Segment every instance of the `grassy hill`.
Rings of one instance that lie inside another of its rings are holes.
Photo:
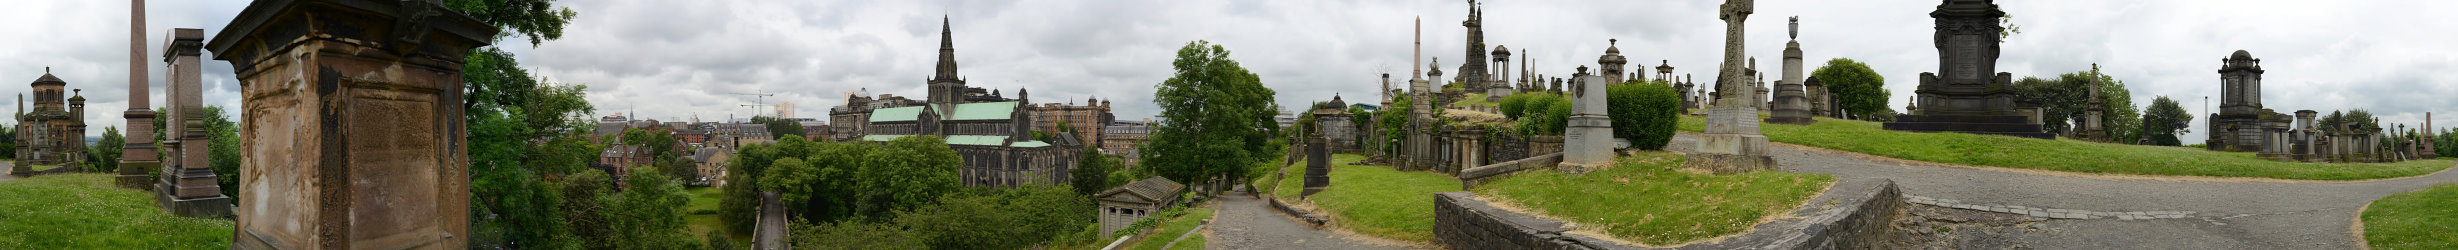
[[[0,182],[0,249],[227,249],[233,238],[234,221],[222,219],[185,218],[169,214],[157,207],[151,192],[113,187],[113,177],[105,174],[67,174],[39,176]]]
[[[1678,170],[1685,157],[1671,152],[1645,151],[1619,158],[1615,167],[1575,176],[1547,170],[1532,170],[1478,186],[1473,191],[1495,202],[1510,204],[1552,217],[1579,223],[1584,230],[1598,230],[1620,239],[1655,245],[1667,245],[1742,233],[1766,217],[1781,215],[1830,186],[1836,179],[1826,175],[1765,171],[1739,174],[1719,175],[1683,172]]]
[[[2255,157],[2254,153],[2210,151],[2196,148],[2099,143],[2062,139],[2053,140],[1954,133],[1922,133],[1883,130],[1878,122],[1819,119],[1817,124],[1805,126],[1777,124],[1761,124],[1762,131],[1771,141],[1792,144],[1854,152],[1900,159],[1963,165],[2032,169],[2072,172],[2141,175],[2235,177],[2311,180],[2358,180],[2403,177],[2433,173],[2454,166],[2450,161],[2411,161],[2395,163],[2303,163],[2270,161]],[[1678,129],[1697,133],[1703,130],[1703,117],[1682,116]]]
[[[2362,236],[2374,249],[2458,249],[2458,237],[2452,237],[2449,232],[2458,231],[2458,184],[2440,184],[2420,190],[2386,197],[2371,203],[2361,214],[2364,232]]]

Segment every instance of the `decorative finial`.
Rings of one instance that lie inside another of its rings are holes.
[[[1790,28],[1789,32],[1790,38],[1797,40],[1799,24],[1798,20],[1798,16],[1793,16],[1788,19],[1790,19],[1789,28]]]
[[[1617,44],[1617,40],[1619,39],[1608,39],[1609,43],[1609,46],[1616,46]]]

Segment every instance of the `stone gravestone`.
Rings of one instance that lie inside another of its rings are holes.
[[[1940,53],[1940,71],[1933,73],[1922,73],[1916,92],[1916,114],[1898,116],[1897,121],[1883,124],[1885,129],[1898,131],[1943,132],[2001,135],[2051,139],[2055,135],[2043,132],[2041,124],[2030,122],[2025,114],[2017,111],[2010,73],[1994,72],[2000,49],[1998,20],[2006,14],[1989,0],[1946,0],[1929,15],[1937,20],[1933,43]]]
[[[149,172],[160,168],[161,163],[153,141],[152,119],[156,116],[149,103],[150,97],[147,93],[149,89],[147,63],[143,60],[146,56],[144,36],[144,0],[134,0],[132,4],[132,22],[130,37],[129,108],[122,114],[126,121],[125,139],[118,170],[115,177],[115,184],[128,188],[144,190],[151,188],[152,181]]]
[[[1798,17],[1793,17],[1790,24],[1791,32],[1795,39],[1787,43],[1787,48],[1783,51],[1782,79],[1777,82],[1770,116],[1764,122],[1785,124],[1804,125],[1815,123],[1811,110],[1809,97],[1802,76],[1803,57],[1797,41]]]
[[[469,180],[461,69],[466,52],[495,37],[496,28],[430,1],[361,0],[254,1],[205,45],[217,59],[231,63],[241,84],[243,157],[240,173],[242,196],[237,213],[234,249],[361,249],[464,248],[469,242]]]
[[[2110,139],[2107,132],[2102,124],[2103,120],[2102,116],[2104,108],[2100,95],[2102,83],[2099,76],[2099,66],[2095,62],[2092,66],[2092,80],[2087,89],[2086,104],[2082,125],[2078,132],[2078,139],[2097,142],[2108,142]]]
[[[1572,172],[1583,172],[1608,166],[1613,162],[1613,154],[1614,143],[1607,102],[1607,78],[1588,74],[1576,77],[1568,93],[1572,96],[1573,109],[1566,126],[1564,141],[1564,152],[1562,165]]]
[[[1769,154],[1767,138],[1759,134],[1758,121],[1749,94],[1754,87],[1746,82],[1749,77],[1742,66],[1744,43],[1743,25],[1747,16],[1753,12],[1752,0],[1728,0],[1721,7],[1721,17],[1727,24],[1725,51],[1718,79],[1718,93],[1716,104],[1710,111],[1704,134],[1700,136],[1694,153],[1688,154],[1683,168],[1704,170],[1716,173],[1735,173],[1768,170],[1775,168],[1777,163]]]
[[[1317,136],[1306,139],[1305,151],[1307,162],[1301,197],[1308,196],[1320,192],[1329,185],[1328,173],[1330,169],[1329,156],[1326,149],[1327,145],[1325,138]]]
[[[161,179],[154,187],[159,205],[173,214],[191,217],[223,218],[232,214],[230,197],[222,193],[217,174],[209,166],[209,142],[204,125],[200,63],[199,57],[203,39],[202,29],[179,28],[168,32],[164,58],[169,66],[170,79],[166,82],[166,104],[170,106],[170,117],[165,122],[165,139],[171,153],[162,161],[167,167],[162,169]]]

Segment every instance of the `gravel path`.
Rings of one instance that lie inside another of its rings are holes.
[[[1223,194],[1218,200],[1213,223],[1207,236],[1208,242],[1207,249],[1406,249],[1402,247],[1380,245],[1348,238],[1332,231],[1314,229],[1272,210],[1266,201],[1239,194]]]
[[[2033,173],[1991,168],[1974,168],[1875,160],[1863,155],[1831,152],[1779,144],[1772,150],[1781,171],[1828,174],[1841,178],[1889,178],[1897,183],[1905,195],[1956,200],[1960,203],[2111,212],[2163,211],[2185,213],[2180,217],[2149,219],[2059,219],[2040,222],[2033,231],[2010,239],[2018,246],[2046,249],[2098,249],[2121,248],[2176,249],[2353,249],[2359,246],[2351,228],[2357,209],[2376,199],[2441,183],[2458,183],[2458,173],[2449,170],[2421,177],[2365,182],[2321,182],[2214,180],[2199,178],[2170,178],[2183,180],[2096,177]],[[1684,133],[1675,137],[1671,150],[1690,152],[1697,135]]]
[[[13,173],[7,173],[13,167],[12,163],[4,161],[0,161],[0,181],[6,181],[18,179],[20,178],[15,176],[14,177]]]

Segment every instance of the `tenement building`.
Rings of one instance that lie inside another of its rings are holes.
[[[851,124],[850,129],[839,130],[839,134],[856,135],[863,141],[888,141],[910,136],[938,136],[963,158],[965,165],[960,171],[962,181],[966,186],[1015,187],[1026,183],[1067,184],[1068,172],[1075,163],[1083,143],[1073,134],[1053,133],[1056,142],[1037,140],[1032,136],[1035,126],[1027,91],[1020,88],[1015,99],[1006,99],[994,91],[986,92],[981,88],[969,87],[959,74],[953,51],[951,32],[943,20],[942,40],[935,74],[927,81],[928,97],[920,103],[898,103],[873,106],[867,103],[849,103],[847,107],[836,107],[832,111],[867,110],[859,122],[835,122],[840,125]],[[831,114],[833,120],[841,115]],[[894,99],[884,98],[873,102]]]
[[[15,166],[48,165],[74,166],[85,163],[87,149],[84,138],[87,125],[84,120],[84,97],[75,93],[82,90],[66,89],[66,82],[49,73],[46,67],[46,73],[30,84],[35,100],[31,111],[27,111],[22,97],[16,125],[16,159]]]
[[[1034,122],[1034,131],[1041,131],[1056,140],[1060,133],[1070,134],[1090,146],[1102,147],[1102,131],[1106,125],[1115,119],[1111,114],[1110,102],[1090,97],[1082,105],[1054,103],[1047,103],[1028,107],[1031,117]]]

